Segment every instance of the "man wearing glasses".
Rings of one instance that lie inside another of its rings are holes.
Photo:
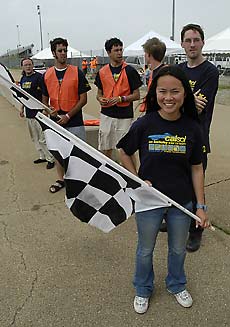
[[[194,94],[196,106],[199,115],[204,138],[203,168],[205,173],[207,166],[207,154],[211,152],[209,136],[210,132],[210,127],[212,119],[215,98],[218,87],[219,73],[217,68],[202,55],[202,49],[204,45],[204,32],[200,26],[196,24],[189,24],[184,26],[181,32],[181,44],[185,51],[187,58],[187,62],[181,63],[180,66],[183,69],[187,76]],[[187,245],[187,251],[192,252],[197,251],[200,247],[203,229],[200,227],[196,228],[194,219],[192,219],[189,237]],[[194,210],[205,210],[207,205],[203,204],[203,208],[198,207],[198,203],[194,205]]]
[[[68,43],[66,39],[60,38],[56,38],[52,41],[50,41],[51,49],[55,62],[54,66],[48,69],[44,76],[44,83],[42,99],[43,103],[50,106],[54,111],[54,116],[58,116],[57,123],[59,124],[75,135],[84,140],[85,140],[85,131],[82,113],[82,108],[87,104],[87,92],[91,89],[87,80],[82,71],[76,66],[67,64],[67,51]],[[63,167],[57,162],[57,166],[58,180],[50,186],[49,190],[51,193],[55,193],[64,187],[64,178],[63,180],[64,171]]]

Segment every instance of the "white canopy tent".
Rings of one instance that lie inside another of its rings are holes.
[[[152,30],[139,39],[124,49],[124,55],[127,56],[140,56],[144,55],[144,53],[142,45],[149,39],[155,37],[159,39],[166,44],[166,54],[169,54],[181,53],[182,48],[181,48],[180,44],[177,43],[168,38],[161,35]]]
[[[206,40],[205,44],[203,48],[203,52],[216,53],[230,53],[230,27],[213,36]]]
[[[54,58],[50,48],[48,48],[50,47],[46,48],[36,54],[32,56],[32,59],[38,59],[43,60],[48,59],[52,59]],[[80,52],[80,51],[69,46],[68,45],[68,48],[67,57],[70,58],[87,57],[89,57],[83,53]]]

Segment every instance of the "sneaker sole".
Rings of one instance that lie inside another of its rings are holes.
[[[185,308],[189,308],[192,307],[193,303],[192,301],[191,305],[185,305],[181,303],[183,302],[181,302],[177,299],[176,294],[175,294],[171,292],[167,289],[168,293],[172,295],[172,297],[173,295],[177,303],[181,305],[181,306]]]

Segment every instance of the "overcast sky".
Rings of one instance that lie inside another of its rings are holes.
[[[78,0],[1,0],[0,24],[1,28],[1,37],[0,54],[5,53],[9,49],[15,49],[20,40],[21,45],[25,46],[32,43],[35,45],[34,49],[34,53],[41,49],[40,40],[39,19],[37,11],[37,6],[39,3],[41,10],[42,27],[43,37],[43,46],[48,47],[48,40],[60,36],[68,39],[69,45],[79,50],[102,49],[104,45],[105,40],[115,36],[123,40],[125,46],[127,46],[135,41],[151,30],[155,31],[163,36],[170,37],[172,29],[172,6],[173,0],[93,0],[84,1]],[[230,0],[175,0],[176,7],[175,14],[175,41],[180,42],[180,29],[186,24],[191,22],[200,24],[204,28],[206,39],[222,31],[230,26]]]

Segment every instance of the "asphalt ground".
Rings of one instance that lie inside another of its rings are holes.
[[[209,216],[216,228],[215,232],[205,231],[201,248],[198,252],[186,256],[186,267],[189,289],[195,301],[191,309],[185,309],[179,306],[173,297],[166,292],[164,281],[166,275],[167,233],[159,233],[154,259],[156,278],[156,291],[152,298],[148,312],[143,315],[136,314],[133,309],[134,290],[132,284],[137,236],[135,222],[133,217],[110,233],[106,234],[77,220],[64,205],[64,189],[54,195],[48,192],[49,186],[57,179],[55,169],[46,170],[45,164],[34,165],[33,160],[37,158],[37,153],[30,139],[25,120],[20,119],[16,109],[0,95],[0,186],[0,248],[1,254],[0,277],[0,327],[7,327],[84,327],[88,326],[113,327],[136,327],[181,326],[217,327],[230,326],[230,257],[229,253],[230,245],[230,149],[229,145],[230,135],[230,106],[216,105],[211,134],[212,144],[212,154],[210,154],[206,180],[206,194],[209,211]],[[95,89],[90,96],[85,112],[97,118],[99,109],[94,97]]]

